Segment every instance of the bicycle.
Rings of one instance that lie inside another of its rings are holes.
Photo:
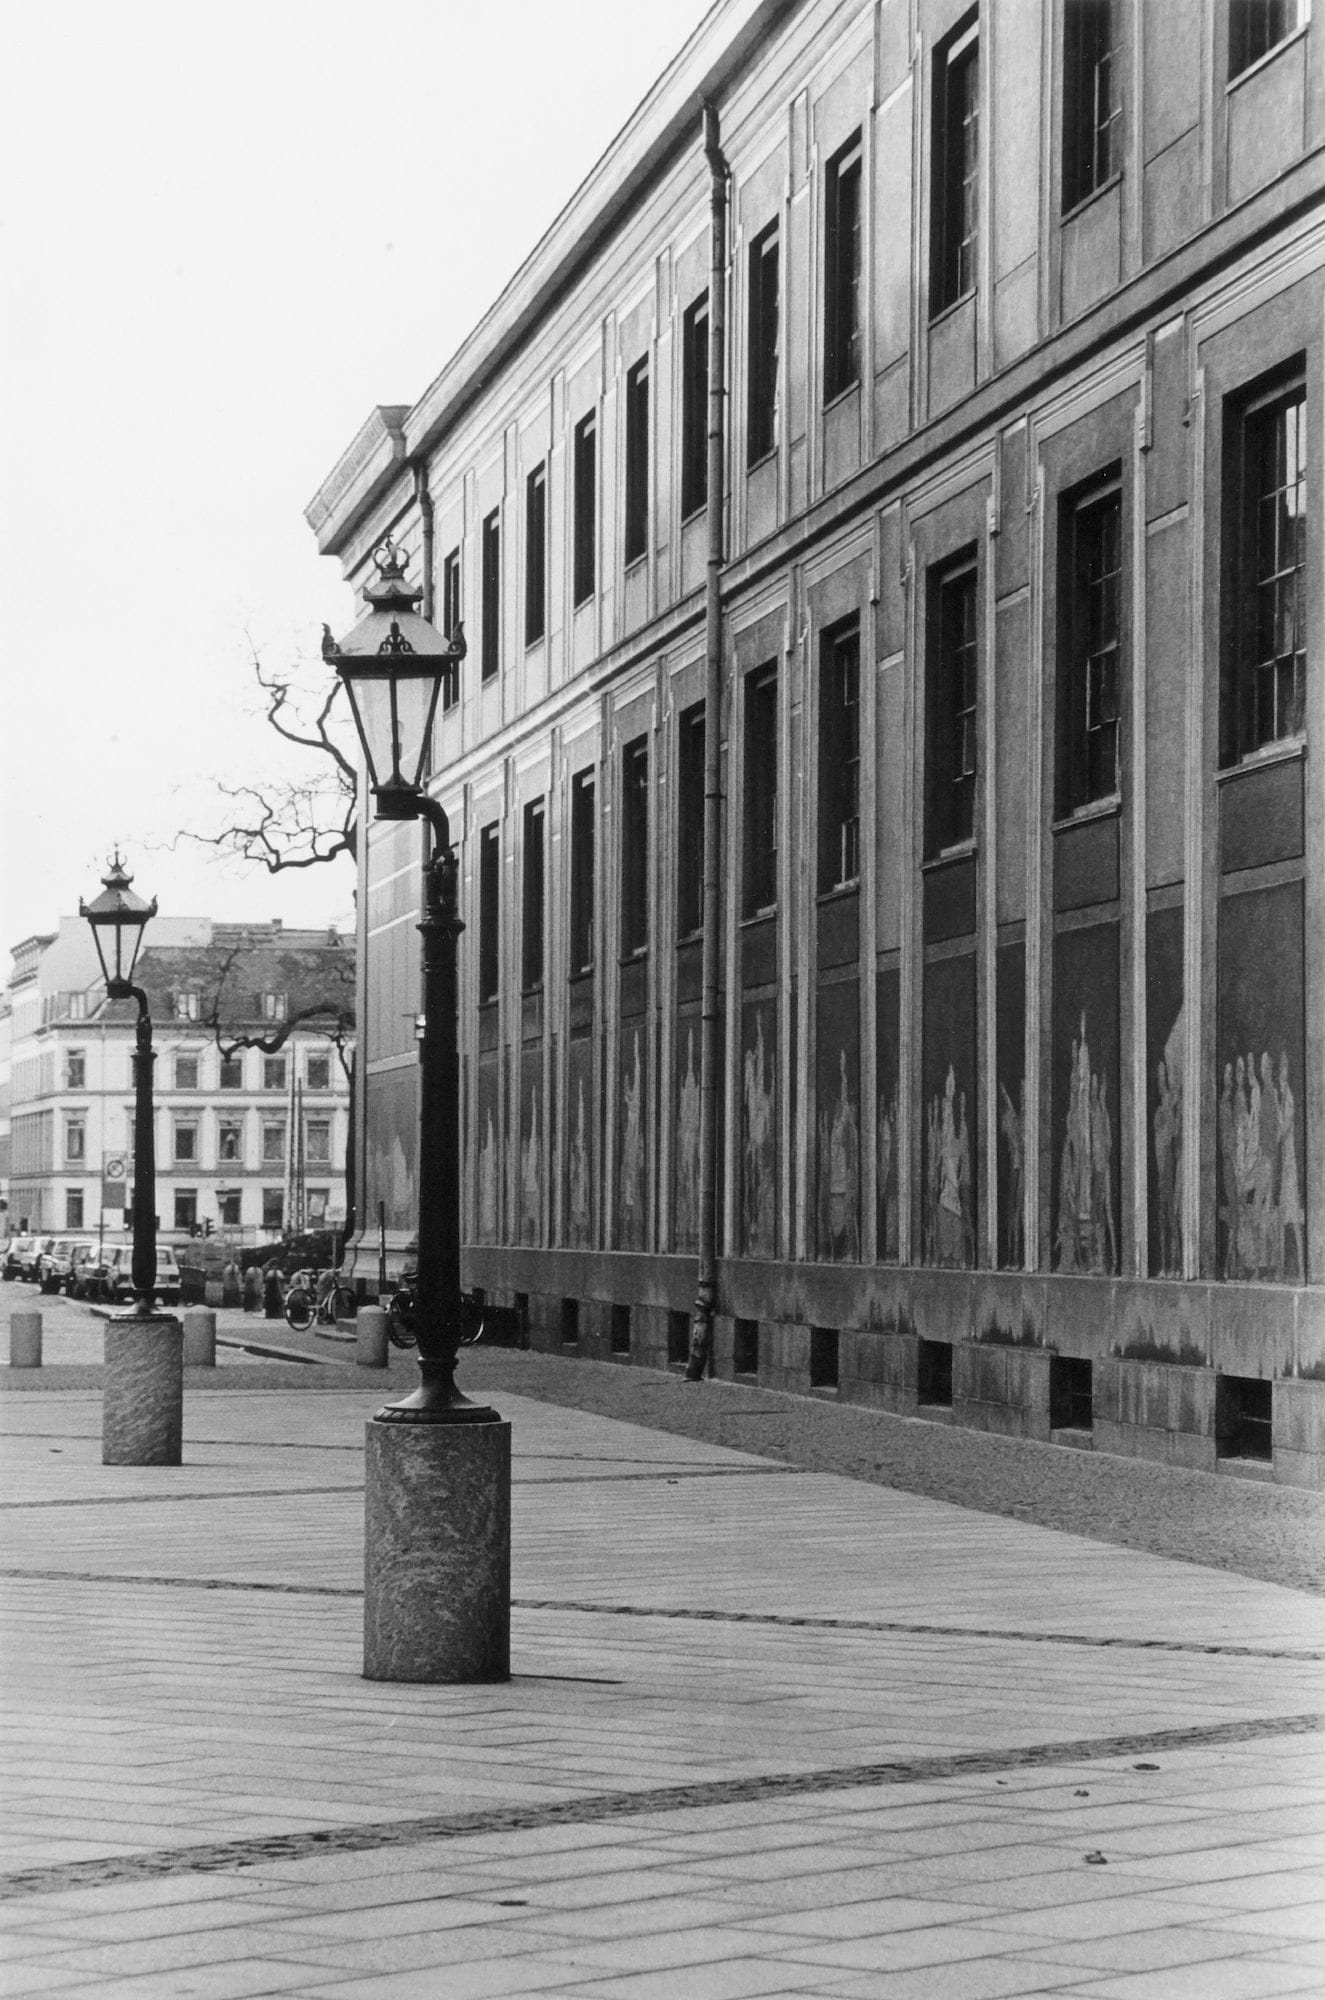
[[[411,1349],[417,1346],[417,1306],[416,1273],[406,1269],[396,1291],[392,1294],[388,1306],[387,1332],[390,1343],[400,1349]],[[460,1346],[472,1346],[480,1340],[483,1330],[482,1309],[467,1294],[462,1296],[463,1330]]]
[[[324,1326],[334,1326],[342,1320],[355,1318],[358,1303],[351,1289],[338,1279],[334,1279],[319,1299],[316,1288],[316,1274],[309,1272],[295,1273],[285,1299],[285,1317],[292,1330],[304,1330],[315,1322]]]

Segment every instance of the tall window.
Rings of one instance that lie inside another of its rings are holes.
[[[775,666],[765,665],[748,674],[745,681],[743,758],[744,790],[742,911],[747,918],[775,905],[777,896],[777,675]]]
[[[572,781],[571,810],[570,922],[569,927],[570,960],[569,971],[572,977],[591,970],[595,963],[595,881],[596,859],[595,784],[593,771],[578,773]]]
[[[777,401],[780,321],[779,314],[779,224],[775,221],[763,230],[750,245],[748,268],[747,379],[747,463],[753,465],[773,451],[777,441]]]
[[[677,928],[679,937],[689,937],[702,928],[703,916],[704,843],[705,827],[705,707],[702,701],[683,711],[678,722],[678,784],[675,808],[677,832]]]
[[[65,1228],[75,1231],[80,1230],[84,1227],[84,1192],[80,1189],[66,1189],[65,1194]]]
[[[859,673],[859,632],[854,623],[824,636],[821,646],[819,719],[819,891],[825,894],[859,879],[859,782],[860,758]]]
[[[1300,378],[1242,403],[1234,412],[1226,438],[1231,473],[1230,494],[1235,548],[1229,551],[1236,576],[1225,680],[1223,761],[1232,763],[1267,745],[1298,735],[1304,729],[1306,689],[1306,563],[1309,544],[1307,508],[1307,437],[1305,388]]]
[[[86,1129],[84,1120],[80,1117],[67,1119],[65,1125],[65,1159],[67,1163],[82,1163],[86,1157]]]
[[[977,760],[977,570],[973,558],[965,557],[937,574],[931,582],[929,650],[929,852],[937,852],[973,838]]]
[[[824,359],[823,398],[827,403],[860,380],[861,191],[861,141],[858,133],[828,161],[825,176]]]
[[[324,1165],[330,1163],[331,1126],[328,1120],[309,1120],[306,1125],[306,1144],[305,1155],[307,1163],[313,1165]]]
[[[238,1164],[242,1159],[242,1124],[235,1120],[221,1122],[218,1135],[218,1161],[223,1164]]]
[[[65,1089],[80,1091],[86,1087],[85,1082],[86,1068],[84,1051],[79,1049],[68,1049],[65,1054]]]
[[[625,437],[625,513],[623,555],[624,563],[629,564],[645,555],[647,549],[649,502],[649,441],[650,407],[648,358],[643,357],[633,365],[626,376]]]
[[[286,1059],[282,1056],[266,1056],[263,1060],[263,1090],[284,1090],[286,1086]]]
[[[684,312],[682,324],[681,498],[681,508],[683,519],[704,506],[707,496],[707,411],[709,384],[709,304],[707,290]]]
[[[1105,184],[1117,170],[1121,109],[1115,72],[1114,0],[1064,0],[1063,121],[1063,209],[1071,210]]]
[[[500,963],[499,914],[499,871],[500,865],[499,824],[495,822],[481,829],[479,855],[479,935],[478,946],[479,1004],[485,1004],[495,999],[499,989]]]
[[[622,755],[621,890],[621,949],[623,958],[645,950],[649,935],[648,856],[648,738],[640,737],[625,746]]]
[[[286,1128],[284,1120],[264,1122],[262,1129],[262,1161],[266,1164],[276,1164],[284,1162],[286,1154]]]
[[[458,546],[445,556],[443,568],[442,609],[443,633],[449,639],[453,637],[462,620],[461,575],[461,553]],[[445,676],[442,689],[442,704],[444,711],[453,708],[459,701],[459,678],[457,669],[450,669]]]
[[[937,49],[934,60],[934,135],[933,139],[931,311],[939,313],[974,289],[978,201],[978,23],[972,14]]]
[[[180,1091],[196,1091],[199,1086],[199,1059],[197,1055],[177,1053],[174,1058],[174,1088]]]
[[[267,1231],[280,1230],[283,1226],[284,1204],[283,1190],[278,1187],[262,1189],[262,1227]]]
[[[1121,492],[1116,478],[1084,494],[1064,500],[1061,529],[1063,546],[1060,632],[1059,809],[1067,813],[1114,794],[1119,784],[1121,653]]]
[[[524,991],[541,988],[544,980],[545,940],[545,802],[540,798],[526,804],[524,811],[522,861],[523,870],[521,924],[522,939],[521,960],[521,983]]]
[[[174,1196],[174,1229],[193,1231],[197,1224],[197,1191],[193,1189],[177,1189]]]
[[[244,1063],[241,1053],[222,1057],[220,1065],[220,1088],[238,1090],[244,1088]]]
[[[546,539],[547,535],[546,468],[541,462],[527,477],[526,490],[525,642],[528,647],[544,638],[546,618]]]
[[[225,1227],[237,1227],[241,1225],[242,1203],[242,1190],[228,1190],[223,1192],[218,1189],[217,1196],[218,1221]]]
[[[175,1123],[173,1137],[173,1157],[176,1162],[195,1162],[199,1159],[198,1138],[198,1127],[195,1121]]]
[[[1229,0],[1229,78],[1234,78],[1268,52],[1297,28],[1301,18],[1302,0]]]
[[[592,596],[595,588],[596,556],[596,510],[597,458],[596,413],[590,412],[575,427],[573,443],[573,601],[577,606]]]
[[[311,1091],[324,1091],[330,1089],[331,1081],[331,1059],[329,1055],[315,1055],[310,1053],[306,1058],[306,1086]]]
[[[487,682],[497,676],[500,666],[501,546],[499,510],[494,510],[483,520],[481,535],[481,680]]]

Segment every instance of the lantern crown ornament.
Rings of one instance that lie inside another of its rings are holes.
[[[431,743],[433,721],[443,681],[456,672],[467,651],[461,626],[448,638],[416,610],[424,591],[406,581],[406,553],[387,535],[371,553],[377,576],[364,587],[367,612],[341,642],[324,629],[323,655],[345,684],[379,818],[417,818]]]
[[[110,999],[131,998],[133,978],[146,924],[156,915],[158,906],[155,897],[149,904],[131,889],[132,876],[126,869],[117,848],[110,861],[107,875],[103,879],[103,892],[88,905],[80,899],[79,913],[90,925]]]

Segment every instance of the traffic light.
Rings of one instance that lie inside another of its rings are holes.
[[[209,1217],[205,1220],[204,1231],[205,1236],[209,1238],[213,1235],[214,1227],[213,1219]]]

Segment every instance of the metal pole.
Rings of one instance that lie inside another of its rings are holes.
[[[153,1316],[157,1273],[156,1241],[154,1115],[152,1026],[146,993],[132,986],[129,990],[139,1007],[135,1049],[135,1114],[134,1121],[135,1177],[133,1215],[133,1245],[131,1271],[135,1300],[134,1313],[144,1318]]]

